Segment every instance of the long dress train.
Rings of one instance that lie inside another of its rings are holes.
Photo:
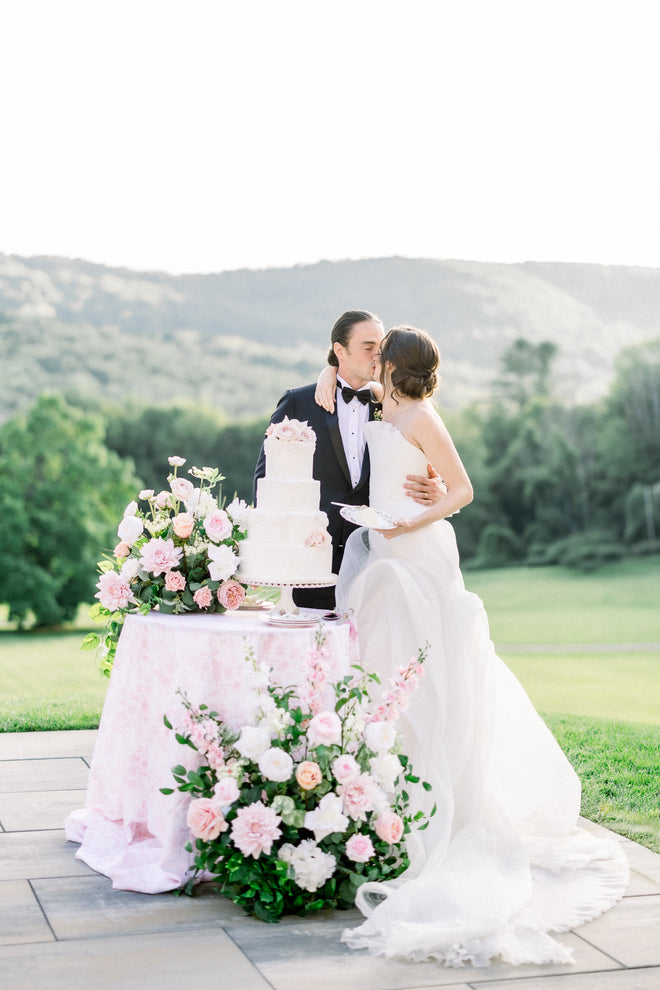
[[[348,541],[337,587],[338,608],[357,614],[361,663],[380,674],[383,683],[427,643],[426,672],[401,720],[404,748],[420,777],[433,785],[430,797],[438,806],[429,828],[410,837],[411,866],[397,881],[362,885],[356,902],[367,920],[342,936],[349,945],[383,955],[414,959],[436,958],[448,965],[486,965],[496,956],[512,964],[572,961],[571,951],[547,933],[566,931],[601,914],[621,897],[628,883],[628,865],[617,842],[596,839],[578,826],[580,787],[578,778],[515,677],[495,654],[482,601],[465,590],[452,525],[444,520],[389,541],[376,532],[359,528]],[[426,456],[389,423],[375,422],[366,425],[371,462],[370,504],[402,519],[423,510],[401,491],[406,474],[426,474]]]

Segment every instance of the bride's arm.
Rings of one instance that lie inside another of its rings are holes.
[[[441,419],[430,409],[422,407],[414,425],[414,434],[411,438],[423,451],[431,464],[442,478],[447,489],[446,494],[440,496],[437,502],[428,509],[411,519],[399,522],[395,529],[380,531],[389,539],[407,532],[412,532],[455,513],[473,500],[473,489],[469,477],[454,445],[450,435]]]
[[[329,412],[333,412],[335,407],[335,400],[337,384],[337,368],[332,366],[328,365],[321,372],[318,379],[314,398],[316,403]],[[381,383],[373,381],[369,383],[370,390],[375,400],[381,402],[383,395],[383,389]]]

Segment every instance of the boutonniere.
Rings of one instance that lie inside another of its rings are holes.
[[[378,421],[382,421],[382,407],[380,403],[374,405],[374,410],[373,412],[374,420]]]

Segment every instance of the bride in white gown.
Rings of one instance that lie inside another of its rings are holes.
[[[580,804],[579,780],[517,680],[494,652],[482,601],[464,587],[453,528],[446,518],[472,500],[471,484],[452,442],[431,402],[439,356],[432,338],[410,327],[392,329],[382,341],[383,420],[365,425],[371,465],[370,505],[397,518],[397,528],[387,531],[357,529],[348,541],[337,587],[338,610],[355,612],[364,667],[378,672],[383,682],[428,643],[425,675],[401,721],[404,748],[421,778],[431,783],[437,810],[428,829],[410,837],[411,866],[397,881],[365,884],[358,891],[357,905],[367,920],[342,936],[349,945],[377,954],[418,960],[435,958],[449,965],[486,965],[496,957],[513,964],[571,962],[572,952],[548,933],[567,931],[599,915],[620,899],[628,883],[628,867],[618,843],[595,838],[577,826]],[[447,495],[428,510],[401,494],[406,475],[425,475],[430,462],[446,483]]]

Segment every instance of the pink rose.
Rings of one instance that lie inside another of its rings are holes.
[[[141,548],[140,561],[142,568],[156,576],[163,574],[177,566],[182,556],[182,548],[175,547],[172,539],[153,538]]]
[[[185,578],[181,572],[177,571],[169,571],[165,576],[165,589],[172,592],[179,592],[185,590],[186,584]]]
[[[99,590],[95,597],[99,599],[103,607],[111,611],[126,608],[133,597],[128,581],[115,571],[108,571],[102,574],[96,586]]]
[[[180,513],[174,517],[172,524],[175,535],[182,539],[188,539],[193,531],[194,525],[194,519],[192,515],[186,512],[187,513]]]
[[[296,781],[303,790],[311,790],[321,783],[323,776],[318,764],[311,761],[303,761],[297,768],[295,773]]]
[[[230,536],[233,530],[233,525],[227,513],[221,509],[216,509],[206,515],[203,522],[204,528],[210,540],[216,543]]]
[[[356,777],[346,782],[338,787],[338,792],[342,799],[344,813],[354,820],[365,820],[367,812],[373,811],[376,803],[381,795],[380,789],[375,781],[370,775],[363,773]]]
[[[173,456],[168,457],[168,463],[173,466],[179,467],[184,465],[186,463],[186,459],[175,455],[171,455]]]
[[[309,725],[307,734],[309,742],[312,747],[319,745],[323,745],[327,746],[339,744],[341,741],[342,725],[341,721],[336,713],[331,711],[322,711],[313,717]]]
[[[332,772],[336,780],[340,783],[344,783],[360,775],[360,768],[353,756],[347,754],[343,754],[334,761],[331,766]]]
[[[391,844],[395,844],[400,841],[404,830],[404,824],[399,815],[392,811],[387,811],[380,814],[375,823],[375,831],[379,838]]]
[[[345,850],[348,858],[355,862],[367,862],[375,853],[375,851],[370,837],[360,833],[356,833],[350,837],[346,844]]]
[[[189,480],[182,478],[174,477],[170,479],[170,487],[175,497],[176,498],[184,502],[188,501],[192,496],[195,489],[193,484]]]
[[[256,859],[263,853],[270,854],[273,842],[282,834],[279,825],[281,819],[272,808],[266,806],[261,802],[256,802],[246,807],[239,808],[235,819],[232,825],[231,838],[238,849],[246,856],[252,856]]]
[[[320,530],[313,530],[305,539],[304,546],[308,548],[324,547],[330,542],[330,538],[327,532]]]
[[[197,606],[202,609],[207,608],[211,605],[213,598],[212,592],[206,585],[194,592],[193,598]]]
[[[128,543],[124,541],[119,542],[114,549],[114,556],[119,559],[127,557],[130,553],[130,547]]]
[[[201,798],[192,801],[188,808],[186,822],[194,837],[208,842],[217,838],[220,833],[226,831],[229,827],[220,808],[220,804],[216,800]]]
[[[245,597],[245,589],[239,582],[232,580],[227,580],[221,584],[217,591],[217,596],[218,600],[226,609],[233,610],[238,608],[242,603]]]
[[[155,498],[155,502],[156,506],[160,509],[165,509],[171,507],[173,500],[171,492],[166,491],[162,490]]]
[[[140,491],[139,496],[140,499],[144,499],[146,500],[151,499],[154,495],[154,489],[145,489]]]
[[[236,780],[230,776],[225,776],[218,781],[214,787],[214,791],[216,799],[223,807],[233,803],[240,797],[240,792]]]

